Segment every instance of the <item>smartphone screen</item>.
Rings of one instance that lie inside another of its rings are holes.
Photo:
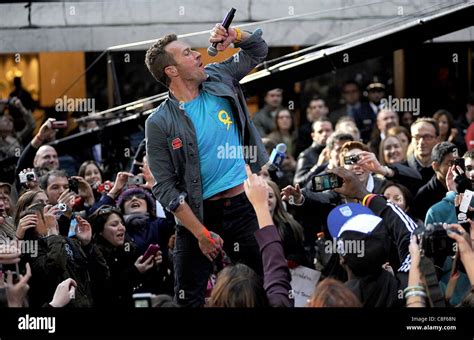
[[[324,175],[316,176],[312,178],[312,191],[317,192],[329,190],[336,188],[341,187],[343,182],[341,178],[334,174],[326,174]]]

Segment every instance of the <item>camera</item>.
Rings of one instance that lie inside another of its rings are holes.
[[[353,165],[357,164],[360,159],[359,155],[351,155],[349,156],[345,156],[344,159],[344,164],[347,165]]]
[[[455,241],[448,236],[447,232],[442,223],[434,223],[432,224],[428,224],[424,227],[425,228],[421,227],[415,230],[415,235],[417,235],[419,241],[420,247],[424,253],[425,256],[430,257],[437,257],[439,258],[443,257],[452,256],[455,254],[455,250],[454,245]]]
[[[24,184],[31,181],[36,181],[37,179],[36,175],[34,171],[30,171],[25,173],[20,173],[19,175],[19,179],[21,184]]]
[[[134,177],[129,177],[128,180],[127,184],[130,185],[140,185],[144,184],[144,180],[142,176],[132,176]]]
[[[133,294],[134,306],[137,308],[148,308],[152,307],[152,300],[153,294],[149,293],[135,293],[137,294]]]
[[[59,203],[55,206],[57,207],[59,211],[56,214],[58,217],[64,214],[67,210],[67,205],[63,203]]]

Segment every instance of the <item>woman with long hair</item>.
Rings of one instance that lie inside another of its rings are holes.
[[[291,214],[287,212],[283,204],[280,193],[280,190],[276,183],[267,180],[268,186],[268,197],[269,209],[273,219],[273,221],[282,239],[285,257],[289,264],[290,268],[298,266],[298,265],[309,266],[310,262],[305,252],[303,244],[304,239],[302,226],[295,220]]]

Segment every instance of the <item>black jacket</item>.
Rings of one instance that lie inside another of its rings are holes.
[[[103,257],[94,244],[83,247],[80,240],[76,238],[66,238],[60,235],[54,235],[43,238],[37,239],[38,248],[38,252],[37,256],[28,256],[24,260],[29,262],[32,270],[32,276],[29,282],[30,288],[29,295],[31,307],[41,307],[46,303],[50,302],[54,295],[57,285],[66,279],[71,278],[75,280],[77,284],[75,298],[68,305],[68,307],[93,307],[95,298],[92,287],[101,283],[107,280],[109,274],[107,266]]]
[[[325,146],[317,144],[319,145],[312,146],[308,148],[299,154],[297,161],[296,169],[294,179],[295,184],[299,183],[301,187],[304,187],[311,175],[310,170],[317,162],[320,154]]]
[[[132,296],[135,290],[139,287],[142,276],[134,264],[136,260],[141,254],[138,253],[135,245],[131,242],[125,242],[124,246],[116,248],[103,238],[99,236],[97,240],[97,246],[100,252],[105,259],[110,275],[106,281],[102,285],[94,287],[98,297],[97,302],[98,307],[112,308],[117,307],[133,307],[133,300]]]
[[[429,182],[420,188],[412,203],[411,210],[412,214],[417,217],[424,221],[429,208],[440,201],[446,196],[447,190],[443,184],[437,179],[436,175],[434,175]]]

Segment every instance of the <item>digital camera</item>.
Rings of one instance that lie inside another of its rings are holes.
[[[454,245],[455,241],[447,235],[447,232],[442,223],[436,223],[432,224],[428,224],[423,228],[422,226],[414,231],[417,236],[419,241],[420,247],[424,252],[424,255],[428,257],[442,257],[453,256],[455,252]]]
[[[24,184],[30,181],[34,181],[37,179],[36,175],[34,171],[30,171],[25,173],[20,173],[19,175],[19,179],[21,184]]]
[[[360,159],[359,155],[351,155],[349,156],[345,156],[344,159],[344,164],[349,165],[353,165],[357,164],[357,163]]]

